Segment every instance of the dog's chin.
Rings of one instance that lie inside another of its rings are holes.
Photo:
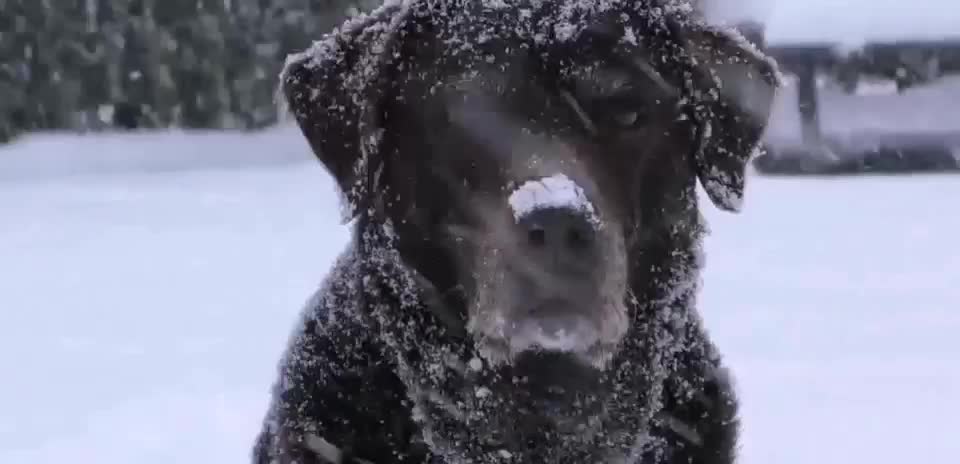
[[[529,391],[560,392],[567,391],[571,392],[595,390],[596,384],[602,375],[602,371],[587,363],[576,353],[534,349],[524,351],[516,355],[511,366],[514,381],[523,384]]]
[[[576,353],[530,349],[517,354],[511,364],[500,369],[503,376],[493,389],[494,394],[500,393],[514,399],[514,414],[518,425],[528,429],[548,427],[558,432],[571,433],[578,431],[586,432],[592,418],[596,418],[603,413],[603,404],[607,395],[604,386],[604,372],[584,362]]]

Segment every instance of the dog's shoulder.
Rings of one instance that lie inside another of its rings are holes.
[[[322,463],[336,455],[340,459],[363,459],[373,462],[419,462],[423,455],[412,423],[405,389],[395,374],[393,362],[384,357],[382,343],[362,316],[364,301],[360,292],[362,283],[361,268],[351,246],[335,263],[324,283],[309,300],[302,313],[278,368],[279,378],[273,387],[273,399],[254,453],[254,463]]]
[[[316,366],[331,370],[333,374],[344,375],[360,372],[378,361],[380,351],[370,327],[362,316],[364,301],[361,291],[360,263],[355,251],[355,246],[351,245],[336,260],[322,284],[309,299],[303,309],[287,350],[283,365],[300,368],[302,363],[315,363],[314,360],[321,359],[329,361],[328,366]]]

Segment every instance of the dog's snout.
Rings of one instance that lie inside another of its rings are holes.
[[[530,254],[542,257],[545,261],[540,264],[548,264],[547,271],[565,272],[580,269],[584,270],[593,261],[592,256],[596,251],[597,242],[596,231],[585,214],[572,208],[560,207],[538,209],[527,214],[518,221],[523,243]]]

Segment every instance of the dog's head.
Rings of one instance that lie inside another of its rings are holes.
[[[401,255],[439,292],[461,294],[463,314],[453,314],[490,362],[511,364],[522,354],[537,351],[570,353],[586,364],[602,368],[639,316],[628,309],[649,269],[668,264],[672,240],[699,225],[695,189],[698,180],[713,203],[724,210],[738,210],[744,193],[745,167],[765,125],[776,85],[775,68],[737,34],[712,28],[664,0],[630,2],[490,2],[401,2],[352,22],[290,61],[283,76],[284,94],[310,144],[348,199],[351,214],[389,219],[397,230]]]

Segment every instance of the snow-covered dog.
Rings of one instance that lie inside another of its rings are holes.
[[[305,311],[282,360],[272,402],[253,454],[255,463],[663,463],[726,464],[734,461],[737,436],[736,396],[695,309],[704,228],[696,193],[698,180],[713,203],[726,211],[740,208],[746,164],[762,133],[777,83],[775,66],[735,33],[707,25],[692,6],[673,0],[411,0],[390,2],[370,15],[353,20],[289,61],[282,78],[284,94],[308,142],[344,192],[346,218],[355,221],[355,237]]]

